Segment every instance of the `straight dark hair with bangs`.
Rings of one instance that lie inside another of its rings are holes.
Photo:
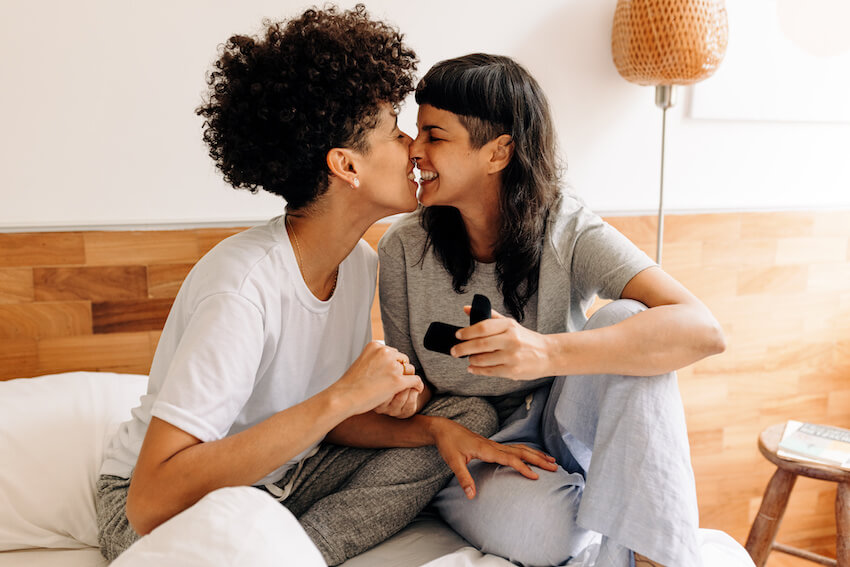
[[[511,161],[503,171],[500,201],[501,223],[495,254],[498,285],[511,316],[520,321],[524,318],[526,305],[537,291],[545,228],[549,213],[560,193],[556,138],[546,97],[537,82],[526,69],[509,57],[478,53],[439,62],[431,68],[416,87],[415,99],[418,104],[427,104],[456,114],[469,133],[472,146],[478,149],[502,134],[510,135],[514,146]],[[466,230],[458,209],[448,206],[432,206],[424,209],[420,220],[427,233],[425,252],[432,244],[439,261],[452,276],[454,292],[463,293],[475,266]]]

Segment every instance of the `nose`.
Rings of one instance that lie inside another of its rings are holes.
[[[418,135],[417,138],[412,140],[409,146],[409,157],[414,161],[422,157],[423,154],[422,149],[423,145]]]

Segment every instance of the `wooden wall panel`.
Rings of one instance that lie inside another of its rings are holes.
[[[198,244],[198,258],[204,255],[222,240],[246,229],[236,227],[234,228],[219,228],[197,229],[195,232]]]
[[[193,263],[176,263],[174,264],[155,264],[148,266],[147,273],[148,278],[147,283],[148,297],[153,298],[172,298],[176,296],[185,278],[194,265]]]
[[[836,219],[841,218],[847,219],[846,214],[840,213],[821,212],[814,214],[807,212],[776,212],[768,213],[745,214],[741,216],[747,220],[741,226],[740,237],[747,240],[768,238],[773,239],[812,236],[829,236],[833,234],[827,229],[822,228],[816,231],[816,226],[827,227],[833,226]],[[839,235],[846,235],[846,226],[840,231],[836,233]]]
[[[55,301],[79,299],[83,300],[100,301],[112,299],[124,299],[145,298],[147,293],[146,268],[141,266],[100,266],[35,268],[33,272],[35,296],[36,301]]]
[[[134,231],[130,232],[92,232],[84,233],[87,262],[91,265],[146,265],[152,263],[185,262],[193,262],[200,258],[197,234],[193,231]]]
[[[51,302],[47,303],[28,303],[0,305],[0,340],[19,338],[41,339],[50,337],[84,335],[91,333],[92,326],[91,309],[89,302]]]
[[[85,252],[82,233],[64,232],[54,233],[12,233],[0,234],[0,267],[9,267],[51,265],[62,265],[81,264],[85,262]]]
[[[664,268],[710,306],[727,334],[728,351],[678,372],[685,407],[703,527],[722,529],[743,543],[774,467],[758,454],[757,434],[770,424],[797,419],[850,427],[850,211],[669,215],[666,222]],[[0,236],[0,379],[72,370],[117,370],[147,373],[168,307],[192,265],[219,241],[243,229],[229,228],[176,231],[19,234]],[[801,478],[794,491],[778,540],[834,556],[834,486]],[[607,218],[652,258],[655,254],[655,216]],[[774,552],[767,567],[801,567],[807,563]],[[364,237],[374,248],[387,226],[375,224]],[[379,309],[372,305],[373,337],[382,338]]]
[[[38,375],[38,341],[30,338],[6,338],[0,340],[0,380]]]
[[[100,334],[137,331],[150,331],[162,329],[164,325],[173,302],[172,298],[133,300],[98,302],[92,304],[92,327],[93,333]]]
[[[155,354],[162,331],[152,331],[148,333],[149,346],[151,354]]]
[[[664,231],[665,243],[688,242],[707,242],[718,243],[722,242],[731,243],[738,241],[742,230],[743,214],[713,215],[710,221],[706,222],[705,215],[691,215],[673,215],[665,217]],[[656,238],[655,219],[648,217],[641,217],[647,220],[653,231],[648,240],[654,243]]]
[[[809,277],[809,270],[807,266],[793,265],[791,266],[776,266],[745,268],[738,272],[736,294],[739,296],[755,294],[762,294],[766,292],[777,293],[799,293],[805,291]]]
[[[38,375],[80,370],[122,372],[147,374],[150,368],[150,363],[153,355],[150,338],[148,332],[118,333],[99,335],[53,338],[40,341],[38,345]]]
[[[34,301],[33,272],[33,268],[0,268],[0,304],[5,303],[22,303]]]

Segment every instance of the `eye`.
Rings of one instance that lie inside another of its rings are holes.
[[[429,135],[428,140],[428,142],[434,142],[443,141],[443,139],[434,137],[433,135]]]

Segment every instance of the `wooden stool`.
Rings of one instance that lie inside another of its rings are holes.
[[[824,565],[840,567],[850,567],[850,472],[834,467],[786,460],[777,456],[778,444],[784,430],[785,424],[778,424],[765,429],[759,437],[759,448],[762,454],[778,467],[767,487],[758,514],[753,523],[745,546],[757,567],[763,567],[771,551],[775,550],[799,557]],[[835,508],[837,536],[836,555],[837,561],[818,554],[773,542],[778,530],[792,489],[798,475],[838,483]]]

